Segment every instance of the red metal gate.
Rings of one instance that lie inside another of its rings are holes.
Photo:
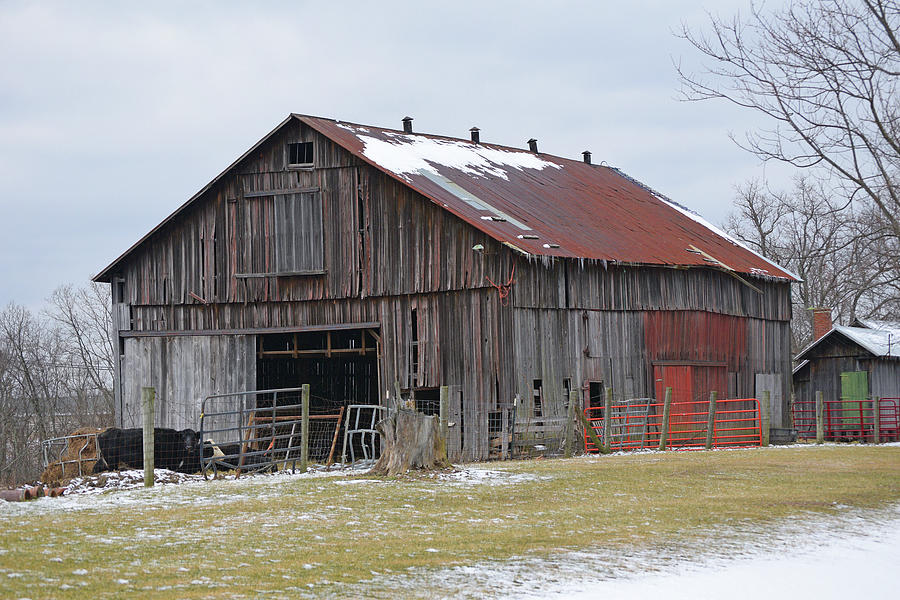
[[[612,450],[654,449],[659,447],[662,428],[663,403],[645,399],[614,404],[611,408],[609,423],[609,445]],[[755,398],[745,399],[730,399],[717,401],[713,432],[713,448],[760,446],[761,442],[760,411],[759,403]],[[667,448],[682,450],[704,449],[707,436],[708,406],[708,402],[671,402],[670,415],[678,415],[677,421],[670,418],[667,439]],[[596,436],[603,442],[604,407],[589,407],[583,411]],[[599,450],[585,431],[585,448],[587,452],[598,452]]]
[[[857,441],[874,442],[875,411],[872,400],[830,400],[823,403],[823,432],[825,441]],[[879,402],[879,441],[897,441],[900,437],[900,398],[881,398]],[[816,439],[816,417],[815,402],[796,403],[791,409],[795,428],[798,432],[798,439]]]

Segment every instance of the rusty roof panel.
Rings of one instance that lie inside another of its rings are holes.
[[[642,264],[718,267],[750,275],[797,279],[794,275],[741,245],[691,211],[653,191],[614,168],[507,147],[419,133],[405,134],[399,131],[298,115],[299,119],[354,154],[417,191],[500,242],[506,242],[532,255],[589,259]]]

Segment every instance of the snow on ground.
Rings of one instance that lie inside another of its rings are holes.
[[[665,597],[669,600],[719,598],[725,595],[731,600],[740,600],[814,598],[818,600],[844,600],[851,596],[855,598],[884,598],[896,585],[896,566],[900,560],[900,521],[885,522],[882,536],[858,532],[837,534],[818,540],[815,547],[786,553],[760,551],[758,556],[735,559],[720,559],[693,565],[683,565],[677,571],[587,583],[571,582],[525,598],[568,598],[572,599]],[[796,543],[806,545],[802,537]]]
[[[263,474],[246,474],[237,479],[234,474],[222,475],[217,479],[204,480],[201,475],[189,475],[158,468],[154,472],[156,486],[145,489],[143,481],[143,470],[132,470],[104,473],[83,478],[74,479],[66,489],[65,495],[55,498],[46,497],[27,502],[0,502],[0,517],[22,514],[49,513],[88,510],[135,505],[146,507],[158,504],[170,506],[177,504],[216,504],[220,502],[220,494],[206,494],[200,493],[218,486],[233,499],[263,497],[267,494],[277,495],[281,493],[279,484],[298,478],[346,477],[365,473],[373,464],[369,462],[342,469],[333,467],[329,470],[321,466],[312,466],[307,473],[293,473],[289,470]]]
[[[881,598],[896,586],[895,566],[900,560],[900,505],[873,512],[838,506],[838,514],[812,514],[789,519],[774,525],[740,524],[720,527],[694,539],[643,550],[598,550],[561,553],[549,558],[520,557],[434,571],[412,570],[407,574],[368,580],[369,596],[389,598],[396,590],[431,589],[437,597],[484,598],[525,598],[529,600],[664,597],[668,600],[745,599],[793,600],[803,598],[846,600],[847,596]]]
[[[279,484],[298,478],[342,478],[365,475],[373,465],[372,461],[361,461],[352,466],[327,469],[319,465],[312,466],[307,473],[284,471],[269,473],[246,474],[238,479],[233,473],[205,481],[201,475],[191,475],[160,469],[154,471],[156,485],[151,488],[144,488],[143,470],[130,470],[104,473],[72,480],[66,488],[65,496],[56,498],[42,498],[34,501],[13,503],[0,501],[0,517],[9,515],[88,510],[130,505],[150,506],[156,503],[169,505],[178,504],[216,504],[220,494],[201,494],[204,490],[219,486],[233,499],[280,494]],[[537,475],[519,474],[464,465],[457,469],[426,476],[451,485],[469,486],[476,485],[507,485],[538,479]],[[339,485],[386,484],[385,479],[347,479],[334,481]]]

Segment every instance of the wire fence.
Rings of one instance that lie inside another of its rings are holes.
[[[333,462],[344,410],[342,405],[335,413],[325,412],[332,407],[317,402],[316,414],[310,414],[307,404],[307,426],[304,427],[304,411],[301,396],[303,388],[283,388],[281,389],[223,394],[206,397],[202,404],[199,434],[204,443],[199,467],[204,476],[208,472],[216,473],[220,470],[252,471],[277,468],[295,468],[306,452],[309,460],[329,465]]]

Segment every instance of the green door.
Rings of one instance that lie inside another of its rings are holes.
[[[840,417],[837,421],[839,428],[844,435],[862,438],[865,434],[865,420],[871,421],[870,411],[864,411],[865,405],[868,395],[867,371],[863,371],[841,372],[841,403],[842,409]]]

